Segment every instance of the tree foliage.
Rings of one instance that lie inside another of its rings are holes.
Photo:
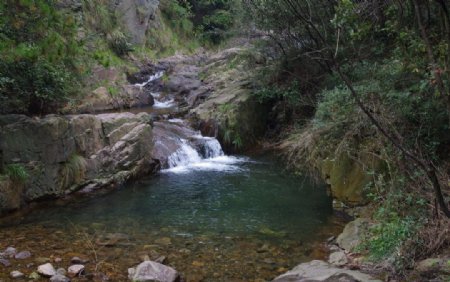
[[[1,103],[0,112],[26,112],[34,114],[53,111],[58,104],[64,101],[70,92],[77,65],[77,56],[79,52],[79,43],[75,40],[76,26],[74,19],[68,15],[64,15],[56,10],[52,1],[37,0],[7,1],[0,3],[0,99]]]

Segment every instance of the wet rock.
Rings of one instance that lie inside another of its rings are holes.
[[[72,277],[76,276],[84,272],[85,266],[80,264],[75,264],[77,265],[73,265],[68,268],[68,275]]]
[[[70,264],[85,264],[89,262],[89,260],[88,259],[84,259],[76,256],[74,257],[72,257],[70,262],[72,263]]]
[[[204,262],[198,261],[193,261],[192,264],[192,266],[198,267],[202,267],[206,264]]]
[[[4,266],[4,267],[8,267],[12,265],[11,264],[9,260],[8,259],[0,258],[0,264]]]
[[[381,280],[378,280],[369,275],[357,271],[351,270],[343,269],[335,267],[323,261],[313,260],[313,261],[306,263],[301,264],[286,273],[279,276],[272,281],[275,282],[312,282],[310,281],[319,282],[355,282],[359,281],[370,282],[381,282]]]
[[[63,275],[63,276],[67,274],[66,270],[63,268],[58,268],[56,271],[57,276],[59,273],[59,275]]]
[[[9,247],[7,248],[6,249],[3,253],[1,253],[2,258],[3,257],[7,257],[11,258],[14,257],[17,252],[17,250],[13,247]]]
[[[39,264],[44,264],[49,262],[52,260],[49,258],[43,257],[39,257],[34,260],[34,261]]]
[[[41,275],[45,277],[51,277],[55,275],[56,273],[56,271],[52,264],[48,263],[38,266],[37,272]]]
[[[129,245],[129,236],[125,234],[117,233],[110,233],[112,234],[107,234],[97,239],[96,242],[97,245],[110,247],[118,245]]]
[[[348,263],[348,259],[344,251],[338,251],[340,252],[335,252],[331,254],[330,255],[328,261],[330,263],[337,266],[342,266]]]
[[[10,274],[11,278],[16,279],[17,279],[21,278],[25,276],[22,272],[18,271],[14,271],[10,272]]]
[[[40,279],[40,275],[36,272],[32,272],[28,277],[30,279],[35,280]]]
[[[70,282],[70,279],[69,278],[65,276],[60,274],[57,274],[55,275],[50,278],[50,282]]]
[[[360,244],[361,239],[363,234],[367,231],[369,223],[368,219],[359,218],[347,224],[344,229],[342,233],[337,237],[336,241],[339,246],[344,249],[350,251],[355,247]]]
[[[258,253],[262,253],[270,251],[269,246],[268,244],[263,244],[257,251]]]
[[[62,258],[56,257],[54,260],[55,263],[59,263],[62,262]]]
[[[31,257],[31,253],[28,251],[22,251],[20,252],[16,254],[15,254],[14,258],[17,259],[26,259]]]
[[[168,237],[164,237],[162,238],[156,239],[155,242],[157,244],[164,245],[168,245],[172,244],[171,239]]]
[[[179,276],[176,270],[172,268],[156,262],[152,261],[145,261],[140,264],[135,268],[128,269],[129,279],[133,281],[143,282],[147,281],[168,282],[173,282],[177,280]]]

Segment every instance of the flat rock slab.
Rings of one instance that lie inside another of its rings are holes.
[[[355,282],[359,281],[370,282],[383,282],[380,280],[378,280],[369,275],[356,271],[338,268],[333,266],[330,264],[323,261],[317,260],[313,260],[313,261],[306,263],[301,264],[284,274],[277,277],[273,282],[338,282],[342,281],[349,282]]]

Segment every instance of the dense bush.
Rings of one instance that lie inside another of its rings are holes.
[[[37,0],[33,1],[7,1],[0,3],[0,95],[1,105],[0,112],[24,112],[34,114],[39,114],[53,111],[69,94],[77,73],[77,58],[80,48],[75,38],[76,30],[76,25],[73,18],[69,15],[64,15],[56,10],[52,1]]]

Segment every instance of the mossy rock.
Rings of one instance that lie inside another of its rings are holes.
[[[332,196],[350,206],[357,206],[367,204],[368,200],[364,188],[372,181],[372,176],[367,173],[369,171],[378,171],[382,170],[382,163],[379,159],[367,154],[363,154],[356,160],[343,153],[333,159],[329,158],[322,161],[321,170],[322,175],[329,185],[330,185]]]

